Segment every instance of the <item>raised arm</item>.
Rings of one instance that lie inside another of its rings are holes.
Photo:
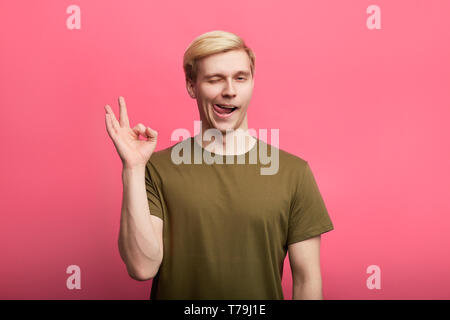
[[[163,221],[158,217],[150,215],[145,185],[145,167],[156,146],[157,140],[157,132],[149,127],[145,127],[141,122],[133,128],[130,128],[124,97],[119,97],[120,121],[116,120],[114,113],[109,105],[105,106],[105,119],[107,131],[114,144],[123,164],[122,176],[123,186],[123,194],[118,244],[120,255],[126,265],[128,273],[133,279],[141,281],[148,280],[155,276],[162,261],[163,253],[163,242],[162,238],[163,226]],[[148,140],[140,140],[138,135],[143,135]]]

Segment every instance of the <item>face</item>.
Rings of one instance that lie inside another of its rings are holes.
[[[191,97],[197,100],[203,132],[210,128],[215,128],[225,134],[227,129],[235,130],[240,129],[247,130],[247,111],[252,95],[254,84],[254,79],[251,74],[250,59],[244,50],[233,50],[226,52],[213,54],[198,61],[198,70],[196,83],[187,82],[187,88]]]

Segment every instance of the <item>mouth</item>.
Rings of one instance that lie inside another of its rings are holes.
[[[213,109],[216,115],[217,115],[221,118],[226,118],[232,115],[236,109],[238,109],[239,108],[233,105],[214,104],[213,107]]]

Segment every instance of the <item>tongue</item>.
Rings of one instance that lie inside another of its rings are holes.
[[[231,109],[226,108],[222,108],[215,105],[213,106],[215,110],[219,113],[224,114],[228,114],[232,112],[234,110],[230,108]]]

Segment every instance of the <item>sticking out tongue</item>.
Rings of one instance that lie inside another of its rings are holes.
[[[230,108],[223,108],[216,105],[213,106],[215,110],[219,113],[224,114],[228,114],[234,111],[234,109]]]

